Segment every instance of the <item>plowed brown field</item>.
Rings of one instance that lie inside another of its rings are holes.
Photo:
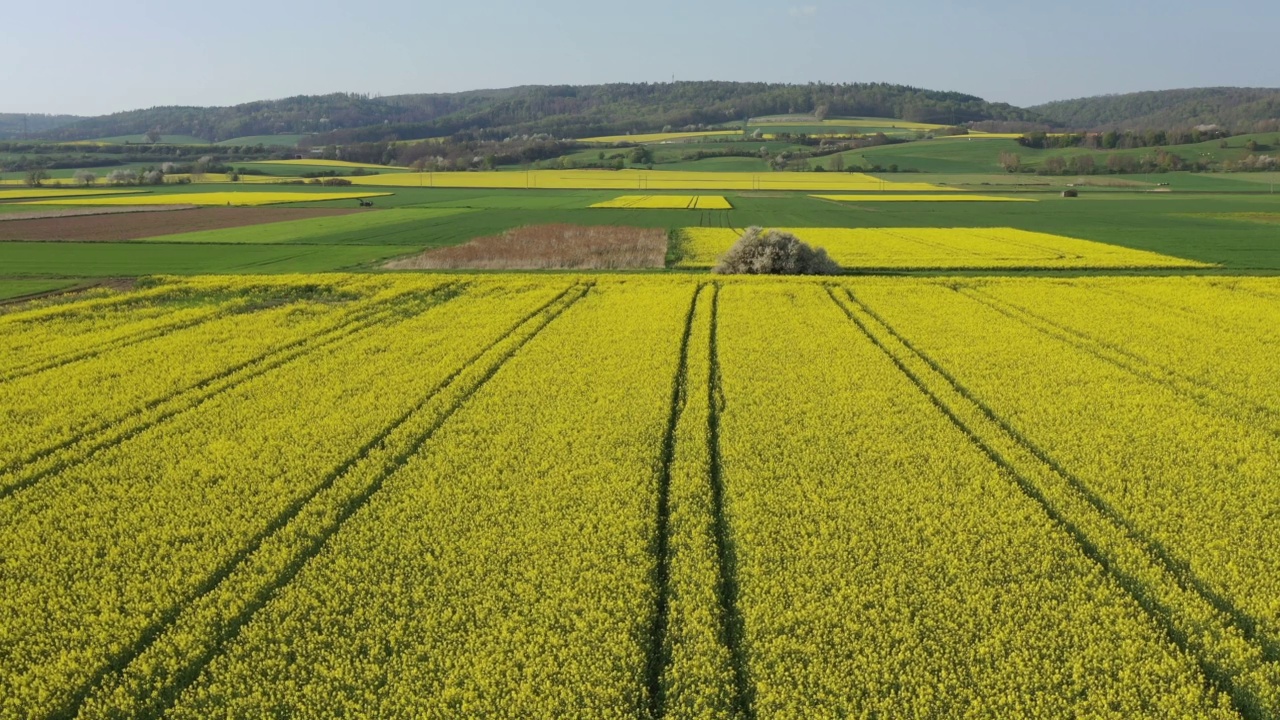
[[[206,208],[173,212],[153,212],[61,217],[0,222],[0,241],[26,240],[37,241],[126,241],[180,233],[249,226],[270,223],[349,214],[360,211],[356,209],[334,208]]]

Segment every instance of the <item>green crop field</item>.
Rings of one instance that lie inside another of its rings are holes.
[[[215,245],[193,244],[36,242],[0,242],[0,268],[5,276],[97,277],[137,276],[171,274],[328,272],[361,267],[405,252],[404,248],[362,245]]]
[[[65,288],[72,287],[75,283],[66,281],[52,280],[16,280],[0,278],[0,300],[7,300],[54,291]]]
[[[117,145],[130,144],[153,144],[144,134],[96,138],[86,142]],[[211,141],[200,138],[186,135],[162,135],[158,143],[153,143],[160,145],[212,145]]]
[[[303,134],[283,134],[279,135],[263,135],[238,137],[220,141],[215,144],[225,146],[235,146],[262,145],[268,147],[294,147],[308,136]]]
[[[269,223],[244,227],[202,231],[152,237],[144,241],[155,243],[238,244],[393,245],[409,244],[424,246],[438,245],[433,232],[441,219],[468,212],[462,209],[434,208],[427,209],[374,211],[353,215]]]

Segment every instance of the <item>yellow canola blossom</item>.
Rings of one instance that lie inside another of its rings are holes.
[[[203,718],[214,712],[238,716],[325,714],[334,708],[363,706],[372,715],[391,717],[556,717],[631,718],[648,716],[647,665],[656,597],[653,539],[656,528],[661,460],[682,334],[693,293],[692,283],[605,280],[532,338],[416,454],[387,478],[380,493],[332,539],[330,544],[184,695],[169,718]],[[360,690],[377,687],[376,698]]]
[[[82,452],[99,439],[93,432],[63,450],[74,461],[53,464],[54,473],[5,498],[3,532],[7,568],[23,568],[19,576],[6,576],[0,598],[0,641],[22,651],[0,654],[0,717],[49,715],[70,701],[71,695],[146,632],[158,613],[173,612],[197,594],[196,589],[283,516],[289,517],[365,446],[417,405],[454,372],[520,320],[564,290],[567,282],[502,283],[381,276],[339,310],[347,316],[328,333],[316,332],[298,352],[238,368],[239,348],[227,348],[225,381],[211,396],[168,418],[140,415],[126,418],[125,435],[110,434],[99,453]],[[212,604],[190,608],[198,625],[210,611],[223,623],[283,570],[270,564],[280,558],[265,554],[266,576],[251,575],[235,594],[210,596]],[[178,629],[171,642],[158,637],[157,658],[142,661],[147,688],[158,679],[150,675],[172,657],[192,659],[190,641],[212,637]],[[121,374],[148,373],[148,367],[125,366],[110,352],[88,361]],[[299,279],[280,289],[285,298],[327,278]],[[345,507],[350,497],[326,498],[315,511],[321,514]],[[320,297],[311,312],[323,315],[333,298]],[[30,472],[26,464],[8,468],[10,477]],[[302,549],[314,538],[314,528],[301,535]],[[108,690],[102,703],[120,699]],[[62,525],[58,533],[47,532],[50,523]],[[120,601],[100,606],[108,595]]]
[[[708,210],[727,210],[733,207],[723,196],[687,196],[665,195],[627,195],[591,205],[592,208],[637,209],[685,209]]]
[[[925,131],[941,129],[947,126],[942,125],[889,118],[860,117],[846,118],[828,118],[820,120],[812,116],[769,116],[771,117],[751,118],[749,125],[753,128],[774,125],[815,126],[847,127],[852,128],[873,128],[896,129]]]
[[[741,649],[755,717],[963,717],[979,707],[989,717],[1049,718],[1103,716],[1229,718],[1193,660],[1178,650],[1116,580],[1083,553],[1070,534],[1055,522],[913,383],[816,282],[727,282],[719,293],[715,351],[722,383],[713,407],[719,414],[719,452],[737,591],[733,603],[745,632]],[[920,281],[904,280],[896,285],[907,292]]]
[[[908,194],[882,195],[813,195],[814,198],[838,202],[1037,202],[1033,199],[1004,196],[976,195],[966,194],[928,195]]]
[[[1280,716],[1280,549],[1268,529],[1280,505],[1280,279],[1265,277],[953,277],[747,278],[700,275],[324,275],[158,278],[130,291],[103,289],[0,311],[0,718],[375,715],[389,717],[964,717],[1166,717],[1214,719]],[[956,243],[924,235],[945,256],[981,253],[983,236]],[[1045,249],[1048,239],[1004,234],[1004,242]]]
[[[1206,263],[1091,241],[1008,228],[781,228],[814,247],[824,247],[836,262],[848,268],[924,269],[1015,268],[1187,268],[1213,267]],[[737,241],[742,233],[734,229],[697,227],[682,230],[685,256],[680,265],[691,267],[710,267]]]
[[[1280,465],[1280,440],[1274,392],[1250,394],[1272,362],[1256,360],[1266,345],[1275,356],[1274,326],[1253,338],[1249,334],[1277,313],[1280,284],[1246,280],[1223,288],[1218,278],[1083,278],[1070,281],[954,278],[906,285],[868,279],[850,284],[867,324],[928,385],[950,393],[970,422],[1008,440],[993,448],[1020,472],[1106,562],[1172,624],[1171,633],[1185,639],[1185,649],[1265,717],[1280,713],[1280,664],[1272,650],[1280,639],[1280,560],[1272,533],[1258,532],[1280,505],[1275,469]],[[1057,312],[1076,299],[1084,304],[1059,318]],[[1213,363],[1223,366],[1210,374],[1200,371]]]
[[[541,170],[518,172],[385,173],[377,175],[347,178],[356,186],[464,188],[643,190],[739,190],[833,192],[845,191],[954,192],[953,188],[921,182],[894,182],[859,173],[806,172],[747,173],[743,172],[651,171],[630,169],[618,171],[596,170]]]
[[[80,205],[99,206],[162,205],[166,204],[212,206],[259,206],[277,204],[359,199],[388,196],[394,193],[358,192],[335,193],[327,192],[239,192],[231,191],[202,193],[190,192],[167,194],[149,194],[102,198],[92,197],[70,198],[63,200],[45,200],[22,203],[32,205]]]

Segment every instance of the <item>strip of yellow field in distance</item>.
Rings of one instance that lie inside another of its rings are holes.
[[[651,195],[625,195],[609,200],[591,205],[592,208],[627,209],[683,209],[706,210],[725,210],[732,209],[732,205],[722,196]]]
[[[1214,266],[1206,263],[1100,242],[1010,228],[778,228],[815,247],[823,247],[840,266],[851,269],[1014,269],[1181,268],[1205,268]],[[691,227],[681,230],[684,239],[682,267],[710,267],[736,243],[741,231],[727,228]]]
[[[953,188],[921,182],[894,182],[859,173],[813,172],[783,172],[763,173],[624,170],[537,170],[524,172],[456,172],[438,173],[426,172],[392,173],[348,178],[354,186],[508,189],[541,189],[675,191],[719,191],[734,190],[822,192],[956,192]]]
[[[394,193],[294,193],[258,192],[213,192],[209,193],[152,194],[132,195],[125,197],[86,197],[24,202],[23,205],[78,205],[101,206],[159,205],[240,206],[257,206],[279,204],[350,200],[389,196]]]
[[[771,125],[812,126],[825,126],[859,128],[890,128],[926,131],[941,129],[947,126],[936,124],[918,122],[889,118],[869,118],[865,117],[851,118],[829,118],[822,120],[808,116],[773,116],[775,117],[754,118],[749,121],[749,127],[767,127]]]
[[[922,195],[918,194],[904,195],[876,194],[864,195],[812,195],[813,198],[838,202],[1038,202],[1034,199],[999,196],[957,194],[935,195]]]

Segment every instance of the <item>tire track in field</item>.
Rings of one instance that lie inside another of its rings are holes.
[[[709,341],[708,423],[709,479],[712,494],[713,524],[719,576],[717,580],[717,594],[724,623],[723,636],[730,653],[734,675],[733,708],[741,719],[752,720],[756,717],[754,693],[749,680],[748,665],[745,649],[745,622],[741,613],[736,548],[730,535],[726,513],[726,496],[721,453],[721,415],[727,406],[723,389],[719,350],[719,299],[720,285],[715,283],[712,290]]]
[[[303,568],[383,486],[386,480],[426,446],[437,431],[513,357],[545,328],[590,292],[593,284],[574,285],[527,314],[426,393],[420,401],[386,427],[287,508],[199,586],[188,599],[178,603],[72,695],[71,699],[51,718],[143,716],[161,716],[176,703],[180,695],[276,595],[294,579]]]
[[[1256,623],[1226,599],[1217,595],[1157,543],[1143,534],[1055,460],[1001,418],[929,356],[914,346],[847,288],[839,294],[829,285],[826,291],[855,326],[923,393],[928,400],[1011,480],[1092,561],[1135,602],[1165,638],[1196,662],[1208,686],[1230,701],[1234,710],[1246,720],[1261,720],[1280,717],[1280,654],[1272,643],[1256,631]]]
[[[358,310],[349,318],[332,328],[288,343],[245,361],[168,396],[153,401],[137,410],[103,423],[61,443],[37,452],[0,470],[0,501],[49,478],[89,461],[99,453],[124,442],[179,415],[196,408],[208,400],[282,367],[311,353],[350,339],[404,310],[394,304],[404,301],[406,294],[400,294]],[[414,311],[420,312],[452,299],[462,292],[462,285],[451,283],[417,297]]]
[[[205,315],[138,331],[93,347],[71,351],[60,355],[40,360],[0,372],[0,384],[30,376],[82,360],[93,358],[112,351],[117,350],[212,321],[242,310],[245,306],[240,302],[231,301]]]
[[[1209,410],[1237,420],[1247,425],[1260,428],[1280,439],[1280,411],[1256,402],[1211,382],[1197,379],[1178,370],[1148,359],[1143,356],[1042,316],[1030,310],[975,289],[955,289],[954,291],[1007,317],[1023,326],[1076,348],[1127,373],[1161,385]]]
[[[186,393],[203,389],[240,371],[311,342],[316,342],[344,329],[366,320],[374,313],[386,313],[386,305],[403,299],[407,293],[373,303],[364,307],[357,307],[344,318],[327,328],[320,329],[296,340],[280,343],[252,357],[230,366],[160,397],[151,399],[138,408],[89,428],[83,429],[74,436],[62,442],[43,448],[0,468],[0,479],[22,466],[36,462],[55,452],[80,442],[89,436],[96,434],[153,409],[160,405],[174,401]],[[451,283],[429,292],[425,297],[438,296],[440,302],[449,299],[462,289],[450,288]]]
[[[90,310],[105,310],[136,305],[143,306],[152,302],[162,302],[178,298],[180,286],[168,285],[151,289],[113,295],[74,299],[65,303],[11,311],[0,315],[0,327],[40,321]],[[100,287],[110,287],[111,280],[104,280],[66,290],[69,294],[75,292],[84,292]]]
[[[670,623],[670,502],[672,467],[675,457],[677,427],[687,399],[688,350],[699,296],[703,286],[699,285],[695,288],[685,319],[675,375],[672,384],[669,416],[664,434],[658,477],[655,533],[652,551],[655,558],[654,584],[656,589],[654,610],[650,628],[646,667],[646,679],[650,717],[655,719],[664,717],[664,695],[662,685],[662,676],[666,661],[664,654],[667,630]]]

